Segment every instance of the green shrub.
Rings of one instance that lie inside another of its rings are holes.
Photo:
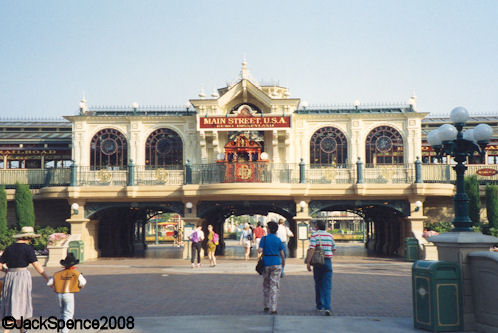
[[[34,208],[32,194],[29,188],[29,185],[16,183],[15,201],[16,205],[16,210],[17,224],[19,229],[25,226],[34,226],[35,222]]]
[[[4,185],[0,186],[0,235],[6,234],[7,230],[7,196]]]
[[[14,242],[14,240],[13,235],[17,233],[17,230],[14,228],[8,228],[5,233],[0,234],[0,250],[2,250],[2,251],[8,246]]]
[[[486,210],[488,222],[490,227],[498,229],[498,185],[486,185]]]
[[[479,184],[477,179],[477,175],[472,175],[465,178],[465,191],[469,199],[468,211],[470,219],[472,220],[472,226],[480,226],[480,216],[481,202],[479,188]]]
[[[451,231],[454,227],[452,223],[450,222],[441,222],[437,223],[429,223],[424,226],[429,230],[432,230],[438,232],[439,234]]]
[[[64,226],[59,226],[55,228],[49,227],[50,226],[45,227],[41,227],[37,226],[34,232],[41,235],[41,237],[32,240],[31,243],[35,250],[42,250],[46,249],[47,244],[48,240],[50,234],[59,232],[64,233],[68,233],[68,227]],[[13,237],[13,235],[19,232],[16,228],[9,228],[6,232],[0,235],[0,250],[4,250],[8,245],[12,244],[15,240]]]
[[[494,227],[493,227],[489,229],[490,235],[496,237],[498,237],[498,228]]]

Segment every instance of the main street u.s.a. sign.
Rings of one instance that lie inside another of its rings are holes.
[[[251,116],[249,117],[199,117],[199,128],[209,129],[207,128],[216,129],[224,129],[257,128],[261,129],[266,128],[290,128],[290,116],[270,116],[258,117]]]

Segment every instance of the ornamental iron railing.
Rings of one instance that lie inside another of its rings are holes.
[[[244,162],[237,163],[189,164],[185,165],[157,166],[129,165],[127,169],[117,168],[105,168],[98,170],[88,167],[81,167],[49,169],[0,169],[0,185],[4,185],[8,188],[13,188],[16,183],[29,184],[31,188],[39,188],[47,186],[125,186],[137,186],[201,184],[246,183],[319,184],[356,184],[361,177],[361,183],[370,184],[410,184],[416,182],[416,165],[380,165],[346,164],[334,165],[286,163]],[[443,164],[420,165],[421,180],[425,183],[444,183],[451,184],[456,181],[456,175],[451,165]],[[467,165],[467,175],[476,174],[480,184],[498,184],[498,165],[473,165]],[[358,175],[358,170],[362,170],[362,176]]]
[[[31,188],[40,188],[46,186],[67,186],[70,182],[70,169],[64,168],[59,168],[55,169],[49,168],[51,169],[4,169],[0,170],[0,185],[4,185],[8,188],[14,187],[16,183],[25,184],[29,184]]]

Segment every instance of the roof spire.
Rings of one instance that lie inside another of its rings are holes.
[[[241,79],[249,79],[250,73],[249,75],[249,71],[247,67],[247,63],[246,59],[245,54],[243,56],[241,72]]]

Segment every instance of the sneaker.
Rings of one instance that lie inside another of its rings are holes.
[[[276,309],[275,311],[271,311],[271,313],[272,315],[277,314],[277,313]]]
[[[329,310],[324,310],[324,315],[327,316],[331,316],[331,311]]]
[[[197,263],[197,267],[200,268],[201,266],[200,262],[198,265]]]
[[[192,263],[192,268],[195,268],[195,264]]]
[[[265,307],[264,310],[264,312],[269,312],[269,308],[267,307]]]

